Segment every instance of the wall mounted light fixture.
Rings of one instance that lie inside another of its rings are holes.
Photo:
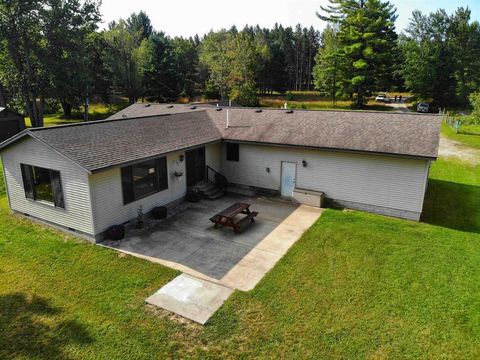
[[[179,156],[179,159],[182,163],[184,160],[184,155],[182,154]]]
[[[303,167],[307,167],[308,164],[306,160],[302,160],[302,163]]]

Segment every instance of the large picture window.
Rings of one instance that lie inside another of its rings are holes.
[[[127,204],[137,200],[148,196],[168,188],[167,166],[166,157],[156,159],[147,161],[122,168],[122,184],[124,204]]]
[[[65,208],[63,191],[61,181],[60,172],[40,167],[22,164],[21,165],[22,175],[25,193],[26,198],[41,202],[49,203],[61,208]]]

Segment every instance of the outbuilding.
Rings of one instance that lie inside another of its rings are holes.
[[[430,165],[437,157],[441,120],[440,116],[383,112],[318,111],[196,107],[180,105],[152,104],[135,104],[107,120],[45,128],[29,129],[0,144],[10,208],[14,211],[81,234],[94,241],[99,240],[110,226],[124,223],[136,217],[140,204],[145,213],[156,207],[183,201],[189,188],[226,178],[229,191],[259,193],[291,199],[298,193],[297,200],[312,203],[312,198],[320,194],[329,202],[340,206],[418,221],[421,216]]]
[[[4,141],[9,138],[19,133],[25,129],[25,122],[23,116],[15,112],[3,107],[0,107],[0,142]]]

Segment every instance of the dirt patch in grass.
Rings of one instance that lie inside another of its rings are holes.
[[[439,156],[447,158],[453,157],[458,159],[469,163],[475,165],[480,163],[480,150],[466,146],[461,143],[460,142],[443,137],[441,137],[440,141],[439,152]]]

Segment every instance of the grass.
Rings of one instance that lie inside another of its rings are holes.
[[[331,99],[326,98],[319,95],[318,92],[310,91],[304,91],[302,92],[290,92],[289,95],[283,95],[277,94],[260,97],[260,106],[269,107],[280,108],[287,102],[289,108],[294,109],[323,110],[337,109],[338,110],[355,110],[352,106],[352,100],[339,98],[334,106]],[[374,99],[369,99],[364,109],[362,110],[389,111],[395,110],[393,108],[375,102]]]
[[[459,133],[457,134],[454,130],[443,123],[442,126],[442,134],[446,137],[453,140],[460,142],[465,145],[473,148],[480,149],[480,135],[466,134]],[[471,125],[474,126],[476,125]]]
[[[89,109],[89,120],[99,120],[104,119],[116,113],[126,107],[129,103],[125,99],[121,99],[121,100],[114,104],[106,104],[100,103],[94,104],[90,104]],[[44,118],[44,122],[45,126],[51,126],[76,123],[83,121],[83,107],[79,107],[81,108],[73,111],[71,119],[65,118],[63,113],[51,114],[46,114]],[[27,127],[31,127],[31,122],[29,116],[25,120]]]
[[[418,223],[353,211],[327,210],[253,291],[246,293],[237,291],[204,327],[179,321],[167,314],[144,306],[144,299],[178,274],[173,270],[76,240],[66,235],[8,214],[6,197],[0,194],[0,350],[0,358],[142,359],[161,358],[424,358],[472,359],[480,356],[480,212],[478,205],[480,191],[480,168],[441,158],[432,167],[423,223]]]

